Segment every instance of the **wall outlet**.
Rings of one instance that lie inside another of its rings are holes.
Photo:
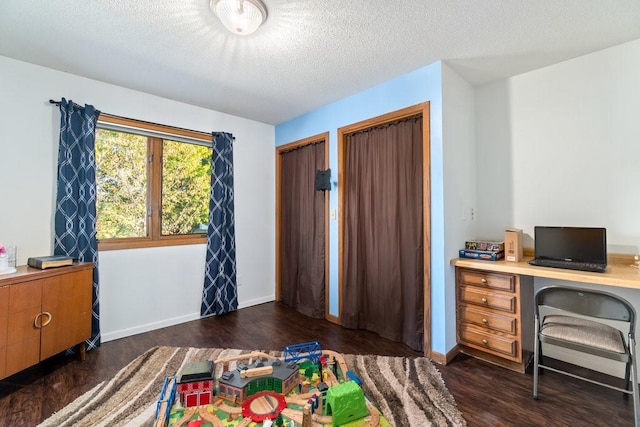
[[[330,219],[332,220],[336,220],[337,216],[337,209],[331,209],[330,212]]]

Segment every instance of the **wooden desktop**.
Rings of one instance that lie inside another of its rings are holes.
[[[450,264],[456,268],[456,332],[459,351],[474,356],[519,372],[524,372],[531,358],[533,341],[533,293],[533,279],[536,277],[617,287],[640,289],[640,271],[634,264],[633,256],[625,255],[613,255],[609,257],[606,272],[601,273],[533,266],[528,263],[532,256],[526,256],[521,262],[491,261],[458,258],[451,260]]]
[[[485,261],[459,258],[451,260],[450,264],[456,267],[461,267],[486,271],[530,276],[610,286],[640,289],[640,270],[633,265],[634,260],[632,255],[613,255],[609,257],[606,272],[602,273],[571,270],[555,268],[533,266],[527,263],[533,257],[529,256],[520,262],[508,262],[503,260],[495,261]]]

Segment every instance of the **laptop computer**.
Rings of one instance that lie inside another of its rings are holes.
[[[528,262],[532,265],[595,272],[605,272],[607,264],[606,228],[536,226],[534,232],[535,258]]]

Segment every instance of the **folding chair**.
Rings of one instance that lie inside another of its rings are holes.
[[[539,369],[545,369],[620,391],[633,397],[635,427],[639,427],[639,397],[635,351],[635,327],[636,315],[634,307],[626,300],[610,293],[562,286],[551,286],[540,289],[535,296],[535,328],[533,397],[538,400]],[[543,365],[542,342],[598,356],[626,364],[625,379],[625,389],[593,380],[551,367]],[[628,338],[625,343],[623,331],[600,322],[596,319],[607,319],[628,323]],[[540,310],[541,306],[559,309],[568,314],[547,314],[540,321]],[[570,315],[576,314],[584,317]],[[589,317],[596,320],[585,319]]]

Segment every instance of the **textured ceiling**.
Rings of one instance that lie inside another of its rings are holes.
[[[628,41],[640,38],[640,0],[378,0],[360,1],[330,0],[264,0],[269,14],[266,23],[253,36],[241,37],[228,33],[210,11],[208,0],[0,0],[0,55],[239,116],[272,124],[277,124],[405,73],[442,59],[474,85],[518,74]]]

